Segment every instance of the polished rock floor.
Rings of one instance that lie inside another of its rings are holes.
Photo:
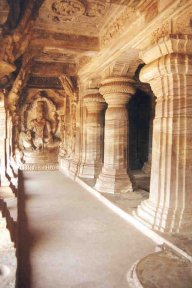
[[[19,246],[18,261],[18,288],[118,288],[129,287],[127,280],[127,274],[134,262],[155,250],[155,244],[149,239],[113,212],[78,184],[57,171],[50,172],[25,172],[20,182],[18,218],[19,216],[18,242]]]

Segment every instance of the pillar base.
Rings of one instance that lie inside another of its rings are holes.
[[[79,171],[78,176],[84,178],[88,178],[93,179],[97,177],[101,169],[102,164],[97,162],[92,161],[92,164],[91,162],[89,163],[81,163],[79,167]]]
[[[77,176],[79,167],[79,160],[74,159],[72,160],[71,161],[69,169],[70,173],[73,179],[74,178]]]
[[[107,169],[103,167],[102,171],[100,174],[98,179],[97,180],[95,187],[96,190],[103,193],[109,193],[113,194],[120,193],[124,193],[133,192],[133,186],[129,176],[124,169],[116,171],[118,170],[114,169]]]
[[[70,176],[69,173],[70,164],[72,160],[72,159],[61,157],[59,159],[59,167],[60,171],[64,173],[68,176]]]
[[[186,208],[185,209],[179,208],[175,209],[171,208],[166,208],[158,206],[157,207],[149,200],[144,200],[138,207],[136,212],[134,212],[134,216],[141,222],[148,226],[150,228],[161,232],[174,233],[180,233],[187,234],[192,232],[192,209]]]
[[[67,159],[67,158],[60,157],[59,162],[59,166],[60,164],[61,169],[66,170],[68,171],[70,166],[71,159]]]

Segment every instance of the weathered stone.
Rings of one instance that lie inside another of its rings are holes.
[[[191,129],[192,125],[191,118],[192,113],[191,108],[191,91],[192,69],[192,51],[190,48],[192,44],[191,37],[186,35],[171,35],[170,37],[162,39],[158,44],[151,47],[151,54],[149,49],[143,56],[147,64],[142,70],[140,77],[142,81],[150,83],[153,91],[157,98],[156,110],[153,128],[153,141],[152,166],[150,192],[150,198],[141,204],[138,208],[137,215],[153,228],[161,231],[190,233],[192,230],[192,198],[191,187],[192,183],[191,172],[191,166],[192,160],[191,155]],[[157,48],[159,53],[155,54]]]
[[[108,107],[105,116],[105,125],[104,148],[104,164],[95,186],[96,189],[101,192],[112,193],[124,193],[133,191],[133,187],[130,178],[128,174],[127,143],[128,135],[128,126],[127,128],[128,118],[127,111],[125,106],[132,94],[134,94],[135,90],[133,86],[134,81],[126,77],[112,77],[104,80],[101,86],[100,91],[108,105]]]
[[[83,154],[82,159],[80,164],[79,173],[78,175],[81,177],[90,178],[94,178],[99,175],[97,174],[101,168],[103,160],[103,134],[104,116],[103,111],[106,106],[106,104],[103,98],[100,94],[96,93],[97,94],[89,94],[84,97],[84,102],[87,109],[87,117],[85,126],[85,145]]]

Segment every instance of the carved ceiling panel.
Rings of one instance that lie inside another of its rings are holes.
[[[36,61],[50,62],[50,61],[66,63],[70,63],[74,64],[76,62],[76,58],[74,54],[68,53],[64,53],[66,52],[62,50],[64,49],[50,49],[45,47],[41,53],[40,52],[37,58],[36,56]]]
[[[40,9],[39,18],[37,22],[37,27],[42,28],[42,27],[54,30],[54,28],[61,31],[61,30],[65,33],[69,33],[87,35],[98,35],[99,31],[107,17],[110,13],[112,7],[113,9],[116,5],[110,3],[110,0],[46,0]]]

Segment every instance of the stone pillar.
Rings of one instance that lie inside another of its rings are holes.
[[[8,180],[6,176],[6,159],[7,161],[6,154],[6,138],[7,134],[6,123],[6,113],[4,101],[4,96],[3,92],[0,91],[0,180],[1,186],[9,186],[10,182]]]
[[[111,77],[104,80],[101,84],[100,93],[102,94],[108,105],[108,108],[105,115],[105,124],[104,147],[104,164],[101,172],[95,186],[96,189],[101,192],[112,193],[123,193],[133,191],[133,187],[132,183],[128,174],[128,155],[127,151],[128,141],[128,113],[126,107],[131,95],[135,93],[133,86],[134,81],[126,77]]]
[[[157,97],[156,112],[153,127],[152,169],[151,174],[150,197],[139,206],[137,210],[137,216],[154,229],[165,232],[192,232],[192,37],[181,35],[171,35],[161,40],[155,45],[143,53],[143,59],[147,65],[142,68],[140,76],[141,81],[150,83],[152,90]]]
[[[106,106],[105,100],[103,98],[99,93],[95,94],[89,94],[84,97],[84,103],[87,109],[87,117],[86,122],[85,133],[84,137],[86,138],[85,141],[84,153],[82,161],[79,168],[79,176],[87,178],[95,178],[98,174],[102,164],[103,160],[103,135],[104,115],[102,112]]]
[[[142,170],[145,174],[150,175],[151,173],[151,169],[152,153],[152,144],[153,128],[153,123],[155,107],[155,99],[154,99],[155,97],[151,95],[150,98],[151,96],[151,108],[150,115],[149,132],[149,141],[148,148],[149,146],[148,154],[148,158],[147,162],[144,163]]]

